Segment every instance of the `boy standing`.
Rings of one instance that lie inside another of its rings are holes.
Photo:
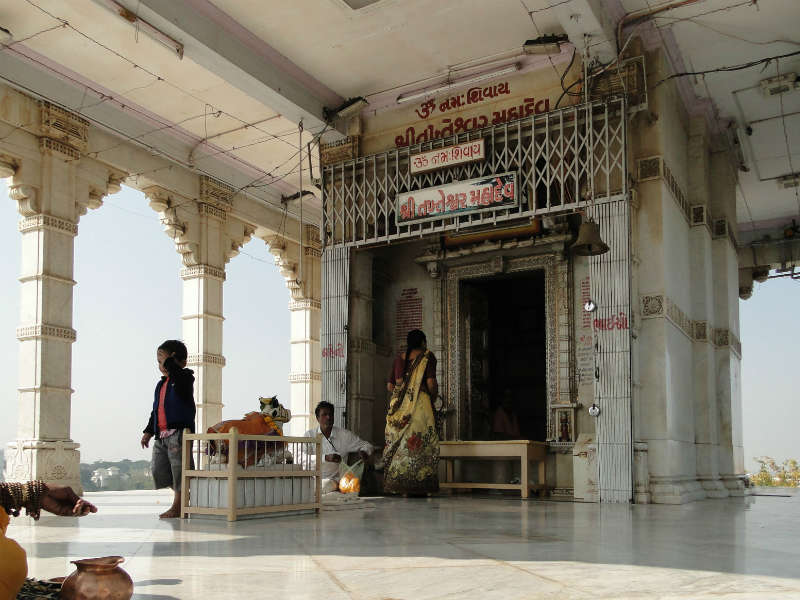
[[[174,491],[174,499],[172,505],[160,518],[175,518],[180,516],[181,500],[182,446],[182,431],[187,428],[194,433],[196,409],[193,396],[194,375],[192,370],[186,369],[187,351],[186,346],[179,340],[167,340],[157,348],[157,362],[162,376],[155,389],[154,400],[149,422],[144,430],[141,442],[142,448],[147,448],[152,437],[156,437],[153,448],[151,467],[156,489],[171,487]]]

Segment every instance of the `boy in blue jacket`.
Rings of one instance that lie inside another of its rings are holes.
[[[181,498],[182,452],[182,437],[183,429],[188,428],[191,432],[195,431],[195,419],[196,409],[193,396],[194,375],[192,370],[186,369],[187,351],[186,346],[179,340],[167,340],[157,348],[157,361],[162,377],[156,385],[153,404],[149,420],[141,440],[141,446],[147,449],[151,438],[155,437],[151,467],[156,489],[170,487],[175,491],[172,506],[159,518],[176,518],[180,516]]]

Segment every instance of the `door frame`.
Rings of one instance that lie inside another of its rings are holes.
[[[575,378],[570,277],[570,263],[560,251],[552,253],[510,258],[502,255],[495,255],[479,263],[448,267],[445,283],[446,295],[445,305],[447,340],[446,388],[448,397],[455,408],[454,423],[448,429],[454,439],[462,439],[466,432],[468,410],[467,353],[466,311],[462,297],[461,282],[491,278],[505,274],[519,274],[543,269],[545,285],[546,390],[547,441],[557,440],[552,410],[559,406],[571,406],[576,393]]]

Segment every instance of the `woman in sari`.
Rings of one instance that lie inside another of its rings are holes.
[[[396,358],[387,385],[391,395],[386,419],[384,457],[384,493],[411,495],[429,495],[438,491],[439,437],[437,433],[433,404],[438,395],[438,384],[436,380],[436,358],[427,348],[426,337],[421,330],[411,330],[407,336],[407,348],[405,354]]]

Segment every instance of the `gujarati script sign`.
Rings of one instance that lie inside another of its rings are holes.
[[[410,156],[409,160],[411,175],[452,166],[485,159],[485,146],[483,138],[447,147],[424,152]]]
[[[518,205],[516,172],[510,172],[398,194],[395,199],[396,221],[398,225],[407,225],[411,223],[458,216],[468,213],[510,208]]]

